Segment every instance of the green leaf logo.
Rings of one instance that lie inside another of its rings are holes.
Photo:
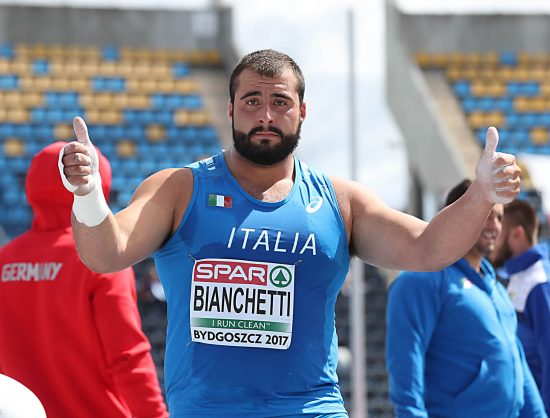
[[[291,271],[287,268],[283,266],[276,266],[271,270],[270,275],[270,280],[272,284],[276,287],[281,288],[287,287],[292,281],[292,275]]]

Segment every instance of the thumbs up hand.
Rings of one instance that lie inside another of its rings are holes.
[[[58,164],[63,184],[68,190],[76,195],[81,196],[87,195],[96,187],[101,188],[101,179],[99,173],[99,161],[97,152],[88,135],[88,131],[84,120],[77,116],[73,121],[73,126],[77,140],[70,143],[63,147],[60,153]]]
[[[511,202],[518,194],[520,190],[520,175],[521,171],[517,163],[514,155],[504,153],[496,152],[499,138],[497,129],[493,127],[489,127],[487,133],[485,147],[476,167],[476,176],[478,181],[482,186],[487,201],[492,203],[505,204]]]

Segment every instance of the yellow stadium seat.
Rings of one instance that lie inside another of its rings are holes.
[[[22,44],[16,44],[14,47],[14,52],[15,58],[28,59],[30,59],[31,55],[30,51],[31,51],[30,47],[28,45]]]
[[[202,111],[193,111],[195,112],[190,112],[190,119],[189,123],[192,125],[199,126],[203,126],[209,123],[210,123],[210,119],[207,113]]]
[[[502,83],[498,82],[494,82],[489,84],[488,84],[486,89],[487,93],[488,96],[495,97],[504,97],[506,94],[506,86]]]
[[[30,121],[30,117],[29,113],[26,109],[20,108],[10,108],[12,109],[7,109],[6,116],[6,121],[16,123],[27,123]]]
[[[503,113],[498,111],[494,111],[496,112],[490,112],[485,115],[485,122],[484,126],[494,126],[498,128],[500,128],[504,126],[506,121],[505,117]]]
[[[171,77],[172,75],[172,71],[170,66],[167,63],[163,65],[158,65],[152,66],[150,72],[150,76],[159,79],[163,79],[167,77]]]
[[[11,62],[11,67],[10,69],[11,73],[16,74],[22,76],[29,76],[33,74],[32,69],[31,63],[29,61],[23,60],[16,60]]]
[[[79,104],[84,108],[94,108],[95,102],[95,94],[93,93],[84,93],[79,95]]]
[[[542,97],[535,97],[530,99],[530,111],[537,112],[544,112],[546,109],[546,100]]]
[[[543,66],[537,65],[532,67],[527,69],[527,70],[529,74],[529,79],[533,81],[544,81],[546,77],[547,71],[547,69]]]
[[[91,92],[91,81],[86,78],[69,78],[68,80],[70,88],[70,90],[77,91],[77,92],[86,93]]]
[[[3,95],[2,101],[5,106],[13,108],[19,108],[23,107],[23,104],[22,95],[20,91],[6,91]]]
[[[111,93],[107,92],[102,92],[100,93],[96,93],[94,100],[93,106],[96,108],[103,109],[109,109],[113,108],[112,101],[113,103],[113,96]]]
[[[523,66],[517,66],[513,71],[515,81],[519,81],[524,82],[530,81],[530,73],[527,67]]]
[[[514,71],[514,69],[510,67],[500,67],[499,76],[500,80],[501,80],[505,82],[514,80],[515,76]]]
[[[34,92],[38,91],[35,87],[35,78],[30,76],[19,77],[19,84],[20,90],[28,92]]]
[[[0,122],[6,122],[7,111],[6,110],[4,107],[0,106]]]
[[[153,142],[157,142],[164,141],[166,137],[165,130],[162,126],[156,124],[152,124],[147,127],[146,132],[146,136],[149,141]]]
[[[463,74],[461,68],[456,66],[450,66],[446,71],[446,76],[449,81],[454,82],[462,79],[463,78]]]
[[[116,72],[122,77],[132,77],[133,75],[133,66],[131,62],[127,61],[121,61],[116,64]]]
[[[70,80],[65,77],[56,77],[51,79],[51,89],[57,91],[64,92],[72,90]]]
[[[222,56],[219,50],[207,50],[204,55],[204,63],[208,65],[220,65],[222,62]]]
[[[478,129],[486,126],[485,119],[485,114],[480,112],[473,112],[468,115],[468,122],[469,126],[473,129]]]
[[[145,94],[134,94],[129,96],[128,105],[129,107],[142,110],[145,109],[149,109],[151,106],[151,101],[149,96]]]
[[[485,66],[489,66],[492,67],[498,65],[500,61],[500,57],[498,53],[495,51],[489,51],[483,54],[482,55],[482,62]]]
[[[112,107],[115,109],[123,109],[129,107],[130,99],[129,100],[129,95],[124,93],[120,93],[122,94],[114,94],[112,97]]]
[[[145,78],[149,77],[150,74],[152,70],[152,66],[149,62],[141,61],[140,61],[135,64],[133,68],[133,72],[136,77]]]
[[[128,78],[126,81],[126,87],[127,91],[131,93],[134,92],[140,92],[140,89],[141,83],[139,79],[132,78]]]
[[[549,142],[549,133],[547,129],[545,128],[540,127],[536,127],[530,130],[530,139],[533,144],[540,145],[548,144]]]
[[[176,110],[178,111],[174,112],[173,121],[175,125],[182,126],[188,125],[190,122],[190,116],[188,111],[184,110]]]
[[[25,148],[24,141],[18,138],[7,138],[4,142],[3,150],[5,155],[9,157],[17,157],[25,155]]]
[[[178,93],[191,93],[199,91],[196,83],[192,81],[185,79],[179,79],[174,81],[174,91]]]
[[[92,124],[98,124],[102,123],[101,120],[101,113],[99,110],[93,109],[85,109],[85,119],[87,123]]]
[[[81,61],[81,76],[86,76],[88,77],[97,76],[99,72],[99,62],[92,59],[85,59]]]
[[[74,132],[72,126],[68,124],[57,124],[54,128],[54,136],[56,140],[66,140],[74,137]]]
[[[42,92],[53,89],[52,88],[52,79],[48,76],[36,76],[38,77],[34,77],[34,89],[35,89]]]
[[[10,74],[11,72],[11,61],[6,59],[0,58],[0,74]]]
[[[119,142],[118,143],[116,147],[117,155],[122,158],[128,158],[135,157],[137,152],[137,148],[134,142],[135,141],[127,140],[123,140]]]
[[[484,82],[482,81],[474,81],[476,82],[472,82],[470,89],[471,94],[476,97],[486,96],[487,95],[486,86]]]
[[[98,75],[106,77],[112,77],[116,75],[117,75],[117,67],[115,62],[113,61],[103,61],[99,63],[98,70]]]
[[[514,110],[517,112],[526,112],[530,111],[531,106],[528,98],[520,96],[519,97],[515,97],[513,103]]]
[[[159,80],[157,84],[157,90],[158,92],[167,93],[172,93],[175,89],[175,80],[171,79],[166,79],[162,80]]]
[[[101,112],[101,121],[100,123],[111,125],[117,125],[122,123],[123,119],[123,115],[121,111],[115,110],[106,110]]]

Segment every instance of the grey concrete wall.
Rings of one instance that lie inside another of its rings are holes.
[[[550,51],[550,15],[546,14],[528,15],[524,14],[467,15],[431,15],[401,14],[400,24],[402,32],[407,34],[405,42],[409,51],[413,52],[421,50],[430,52],[447,51],[512,51],[523,50],[531,52]]]
[[[454,152],[453,144],[433,102],[429,88],[419,68],[409,59],[410,53],[407,46],[410,35],[405,24],[405,17],[388,1],[386,19],[387,24],[386,45],[386,65],[387,77],[386,86],[388,102],[403,135],[406,140],[409,164],[419,183],[423,193],[428,193],[437,196],[446,192],[451,186],[470,174],[467,166],[460,156]]]
[[[231,10],[223,7],[201,10],[166,10],[136,9],[53,7],[31,6],[5,6],[0,6],[0,42],[87,45],[102,46],[113,45],[117,46],[174,49],[219,49],[227,61],[225,66],[230,69],[236,61],[235,49],[232,42]]]
[[[550,13],[532,14],[426,14],[402,11],[394,4],[394,0],[387,0],[386,33],[387,98],[396,120],[406,140],[411,170],[419,181],[422,192],[440,196],[462,178],[472,176],[472,163],[468,156],[458,153],[450,127],[445,125],[440,109],[434,101],[425,77],[413,60],[414,54],[420,51],[433,52],[509,51],[550,52]],[[471,134],[462,140],[474,142]]]

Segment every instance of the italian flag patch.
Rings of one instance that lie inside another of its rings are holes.
[[[227,196],[215,194],[209,194],[208,197],[208,206],[218,207],[231,208],[232,206],[232,198],[231,196]]]

